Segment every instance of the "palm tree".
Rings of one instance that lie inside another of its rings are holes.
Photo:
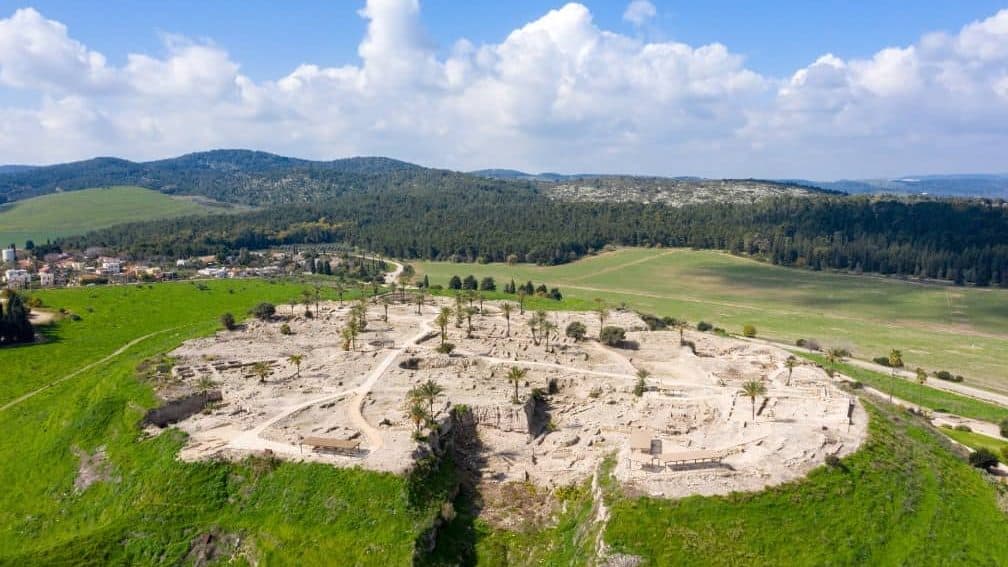
[[[519,301],[519,305],[520,315],[524,315],[524,301],[527,294],[524,288],[519,288],[516,293]]]
[[[435,320],[435,322],[440,329],[441,345],[445,345],[447,326],[451,316],[452,310],[447,307],[442,307],[438,315]]]
[[[335,285],[335,291],[339,299],[340,306],[344,305],[343,304],[343,297],[346,290],[344,283],[342,278],[339,279]]]
[[[512,367],[507,376],[508,381],[514,384],[515,390],[512,402],[516,404],[519,403],[518,392],[519,385],[525,378],[528,372],[526,368]]]
[[[388,323],[388,310],[392,300],[388,295],[384,295],[381,299],[381,303],[384,309],[384,313],[383,320]]]
[[[684,337],[684,331],[688,325],[686,321],[677,319],[675,323],[675,327],[677,328],[679,332],[680,346],[683,346],[685,344]]]
[[[455,308],[454,312],[455,316],[455,324],[456,328],[460,328],[464,319],[464,315],[463,311],[464,307],[462,294],[456,291],[455,298]]]
[[[785,366],[788,370],[788,378],[786,384],[788,386],[790,386],[791,377],[792,377],[793,370],[798,364],[797,358],[794,355],[790,355],[785,361]]]
[[[891,369],[891,383],[889,401],[892,404],[893,396],[893,389],[894,391],[897,368],[902,368],[904,363],[903,362],[902,355],[900,351],[896,349],[892,349],[889,354],[888,359],[889,365]]]
[[[435,416],[434,407],[436,399],[444,392],[444,388],[432,380],[427,380],[416,389],[415,394],[421,399],[428,403],[431,417]]]
[[[464,309],[464,313],[467,321],[467,338],[472,337],[472,316],[479,312],[473,307],[468,307]]]
[[[742,386],[742,393],[751,399],[752,407],[752,419],[755,420],[755,401],[756,397],[766,395],[766,387],[761,381],[755,380],[745,382]]]
[[[414,424],[417,434],[421,433],[422,425],[430,420],[431,418],[425,405],[421,399],[411,398],[408,406],[407,407],[407,416]]]
[[[423,305],[425,297],[425,289],[422,287],[418,287],[416,295],[417,314],[420,315],[421,313],[421,309]]]
[[[484,309],[484,307],[485,295],[482,293],[478,293],[477,296],[480,305],[479,309],[479,313],[482,314]]]
[[[302,354],[293,354],[287,357],[288,362],[296,366],[296,377],[300,379],[300,367],[303,361],[304,355]]]
[[[316,282],[313,287],[314,294],[315,310],[316,315],[320,314],[319,313],[319,305],[322,287],[322,285]]]
[[[634,392],[638,397],[642,396],[646,388],[646,379],[651,373],[647,370],[643,368],[638,370],[636,374],[638,378],[634,388]]]
[[[915,368],[916,378],[919,385],[924,386],[927,381],[927,373],[922,367]],[[919,395],[919,399],[918,406],[921,406],[923,397],[923,388]]]
[[[355,341],[360,332],[359,324],[356,318],[351,317],[342,331],[341,335],[344,340],[344,350],[349,346],[349,350],[355,350]]]
[[[510,316],[513,310],[513,306],[508,302],[503,302],[501,309],[503,314],[506,320],[506,336],[509,337],[510,335]]]
[[[549,351],[549,345],[551,337],[557,329],[557,325],[549,319],[543,319],[540,324],[540,331],[544,341],[544,347],[546,351]]]
[[[253,374],[259,377],[260,383],[266,383],[266,378],[270,372],[270,368],[268,363],[259,361],[261,362],[256,362],[253,366]]]
[[[844,350],[840,348],[836,347],[831,347],[827,352],[827,359],[834,371],[836,370],[836,363],[843,360]]]
[[[601,331],[604,326],[605,319],[607,318],[609,313],[608,309],[604,300],[600,298],[595,298],[596,307],[595,310],[598,315],[600,323],[600,339],[601,337]]]
[[[302,303],[304,304],[306,313],[310,310],[310,307],[312,303],[312,294],[311,290],[305,289],[302,292]]]

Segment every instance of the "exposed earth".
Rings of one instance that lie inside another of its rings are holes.
[[[865,437],[868,417],[860,405],[835,386],[823,370],[807,363],[797,366],[787,386],[786,350],[687,330],[685,339],[696,347],[680,346],[678,331],[649,331],[636,313],[614,310],[604,324],[624,327],[636,350],[608,347],[591,338],[579,341],[562,336],[569,322],[580,321],[596,336],[600,325],[596,313],[558,312],[549,315],[559,331],[548,352],[544,344],[536,345],[526,322],[532,313],[511,314],[510,336],[498,302],[487,302],[473,320],[472,337],[451,318],[446,339],[457,346],[451,355],[438,353],[439,331],[433,322],[440,307],[455,304],[443,298],[427,299],[419,315],[415,304],[399,303],[390,306],[386,323],[381,305],[371,303],[366,331],[358,337],[355,350],[343,350],[340,332],[350,312],[350,304],[324,303],[315,317],[305,318],[300,309],[280,306],[284,317],[271,322],[252,321],[237,330],[189,341],[170,355],[176,359],[171,378],[159,390],[169,400],[208,387],[208,378],[224,397],[222,402],[177,424],[190,435],[182,459],[238,458],[267,451],[278,457],[395,472],[408,471],[422,451],[404,409],[408,390],[431,378],[445,389],[434,406],[436,419],[445,419],[451,406],[466,405],[475,416],[482,449],[480,473],[484,482],[530,481],[545,488],[587,480],[605,456],[616,455],[616,477],[641,492],[668,497],[759,489],[798,478],[833,454],[841,457],[854,451]],[[545,427],[533,435],[523,405],[513,403],[514,387],[505,377],[512,366],[529,369],[518,389],[523,402],[534,387],[547,391],[549,380],[555,380],[555,392],[544,397]],[[310,437],[360,442],[359,449],[345,454],[313,451],[304,441]],[[761,380],[767,392],[753,401],[740,392],[742,383]],[[653,444],[649,454],[629,448],[633,432]],[[272,370],[263,382],[249,372],[255,362],[267,362]],[[641,397],[634,394],[638,370],[649,371]],[[688,451],[707,456],[706,462],[684,463]],[[303,354],[300,370],[287,359],[293,354]],[[293,334],[280,334],[281,325],[288,324]]]

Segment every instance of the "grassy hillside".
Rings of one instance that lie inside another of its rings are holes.
[[[692,497],[676,500],[642,497],[621,489],[606,472],[602,474],[604,497],[610,513],[602,537],[613,553],[637,556],[647,565],[1000,565],[1008,555],[1008,518],[999,504],[1008,494],[950,450],[949,443],[923,421],[883,404],[869,402],[869,438],[860,450],[841,461],[840,467],[819,467],[806,478],[757,493],[740,493],[718,497]],[[591,497],[585,487],[571,487],[559,493],[565,505],[554,526],[517,531],[496,529],[461,512],[445,531],[428,565],[455,565],[459,557],[474,559],[479,565],[583,565],[595,549],[596,524],[591,521]],[[456,508],[466,510],[464,500]]]
[[[16,202],[0,208],[0,242],[4,246],[13,243],[22,248],[28,238],[40,243],[62,236],[81,234],[91,230],[123,223],[204,213],[211,210],[221,212],[225,209],[207,207],[190,200],[174,198],[152,190],[136,187],[119,186],[108,188],[99,188],[48,195]]]
[[[1007,290],[935,286],[877,278],[818,272],[774,266],[718,252],[681,249],[623,249],[552,268],[530,265],[417,263],[418,271],[429,275],[432,284],[446,284],[451,275],[493,276],[500,282],[508,280],[544,282],[561,288],[566,297],[585,299],[602,298],[613,304],[625,303],[635,308],[659,314],[711,322],[737,333],[745,323],[755,324],[761,336],[792,343],[799,338],[815,338],[827,345],[848,345],[857,357],[868,359],[888,353],[891,348],[901,348],[907,366],[949,370],[966,376],[968,384],[1008,393],[1008,294]]]
[[[871,421],[868,440],[860,451],[843,460],[840,467],[820,467],[806,479],[758,493],[709,498],[695,497],[674,501],[616,495],[611,508],[611,518],[604,536],[615,551],[642,556],[648,565],[752,565],[1000,565],[1008,556],[1008,518],[998,506],[995,487],[961,459],[953,455],[935,432],[908,416],[870,404]]]
[[[282,302],[300,296],[301,282],[208,281],[205,288],[188,283],[46,291],[37,294],[49,308],[63,307],[82,316],[78,322],[65,318],[48,331],[48,343],[0,350],[0,406],[101,359],[139,337],[144,337],[117,356],[6,409],[0,409],[0,482],[6,488],[0,495],[0,564],[182,564],[191,562],[190,545],[208,533],[218,542],[240,537],[238,564],[351,565],[409,566],[417,537],[430,524],[451,474],[437,470],[425,485],[427,497],[413,498],[408,479],[365,471],[253,459],[240,463],[181,463],[174,457],[184,440],[177,432],[143,440],[136,425],[145,409],[156,403],[151,388],[134,376],[139,361],[168,351],[187,338],[212,332],[222,311],[241,314],[258,301]],[[820,469],[807,479],[758,494],[673,501],[638,499],[608,488],[612,515],[604,538],[617,549],[645,557],[651,565],[684,563],[853,564],[994,564],[1008,553],[1008,523],[997,507],[994,488],[945,448],[934,434],[908,416],[872,410],[871,438],[865,448],[844,461],[845,469]],[[555,526],[533,533],[501,532],[470,516],[464,504],[427,564],[455,565],[464,557],[483,565],[581,565],[593,549],[590,496],[585,485],[566,492],[566,507]],[[82,454],[100,449],[108,456],[103,480],[82,491],[73,487]],[[567,301],[553,305],[584,306],[585,302]]]
[[[242,313],[261,300],[279,302],[299,295],[301,284],[253,281],[209,282],[206,290],[190,284],[59,290],[38,294],[48,306],[63,307],[81,315],[81,321],[64,320],[51,330],[48,344],[0,350],[0,367],[4,368],[0,404],[104,357],[132,339],[155,331],[168,330],[138,343],[120,355],[1,412],[0,481],[6,488],[0,495],[0,564],[100,565],[115,564],[184,564],[192,542],[205,533],[226,540],[229,535],[241,536],[240,554],[270,564],[317,565],[341,558],[346,565],[408,565],[417,535],[428,525],[435,510],[425,498],[411,506],[406,478],[318,465],[281,464],[259,459],[238,464],[178,462],[175,456],[183,441],[182,435],[170,432],[142,441],[137,424],[145,409],[156,404],[151,388],[134,377],[139,361],[173,348],[186,338],[215,330],[220,312]],[[74,487],[81,452],[92,453],[102,447],[107,455],[105,479],[80,492]]]

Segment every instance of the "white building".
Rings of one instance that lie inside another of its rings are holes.
[[[43,287],[51,287],[55,285],[55,274],[47,271],[39,272],[40,284]]]
[[[15,269],[11,270],[6,270],[5,275],[5,280],[8,287],[12,288],[23,288],[29,286],[31,279],[30,275],[26,270],[20,269]]]
[[[2,250],[2,261],[5,263],[12,263],[16,261],[16,250],[12,247],[10,248],[6,248]]]
[[[104,275],[113,275],[121,273],[122,266],[120,261],[115,259],[102,260],[100,268],[100,273]]]

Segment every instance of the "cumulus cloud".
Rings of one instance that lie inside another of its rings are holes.
[[[643,25],[656,16],[657,12],[656,8],[653,3],[647,0],[634,0],[628,4],[623,14],[623,19],[639,27]]]
[[[534,170],[605,171],[677,175],[851,177],[937,170],[987,170],[1002,166],[1000,152],[1008,138],[1008,9],[953,33],[931,33],[912,45],[887,47],[862,60],[826,54],[786,77],[768,77],[746,67],[744,56],[719,43],[697,46],[674,42],[651,42],[599,28],[585,5],[565,4],[512,31],[498,43],[477,45],[460,38],[443,56],[425,32],[418,0],[371,0],[358,12],[369,24],[358,48],[361,63],[336,67],[306,63],[273,80],[253,81],[222,46],[165,35],[162,53],[130,53],[121,67],[107,64],[106,58],[73,38],[66,26],[28,8],[0,21],[0,87],[22,92],[15,100],[36,101],[0,108],[0,154],[9,162],[48,162],[107,154],[146,159],[216,147],[250,147],[314,158],[380,154],[451,168],[516,167]],[[633,1],[624,16],[634,24],[652,18],[655,7]]]

